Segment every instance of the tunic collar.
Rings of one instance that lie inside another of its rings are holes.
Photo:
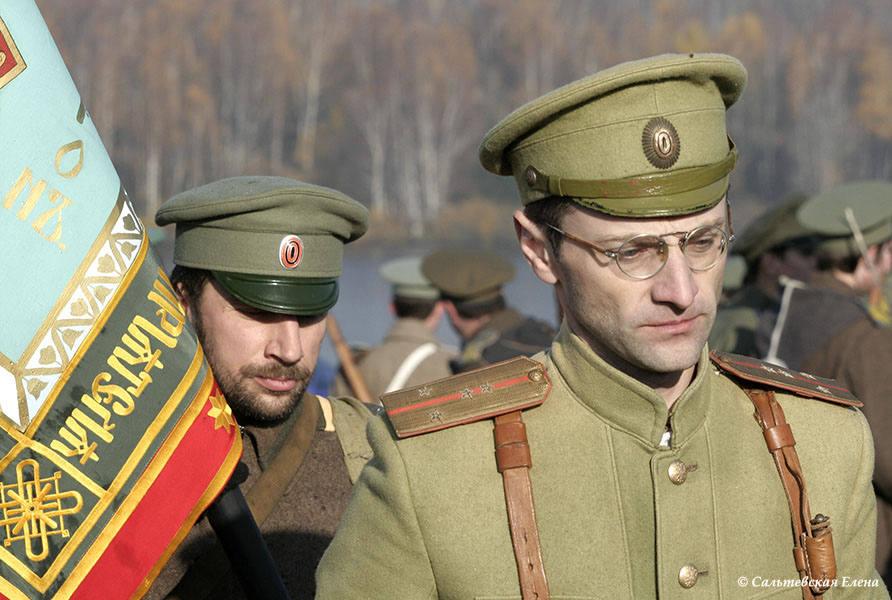
[[[657,449],[670,415],[663,398],[650,387],[610,366],[573,332],[564,320],[550,351],[551,364],[549,371],[554,387],[553,393],[565,386],[572,396],[610,426],[625,432],[641,440],[644,444]],[[695,378],[673,406],[671,418],[672,448],[683,445],[704,422],[708,411],[712,369],[705,346],[699,361]]]

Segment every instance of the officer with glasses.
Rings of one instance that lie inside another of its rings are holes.
[[[317,570],[318,598],[463,598],[584,599],[801,597],[814,598],[830,588],[833,599],[888,597],[874,569],[875,503],[871,482],[873,444],[857,400],[839,384],[740,356],[709,353],[706,343],[715,316],[732,229],[727,185],[738,154],[726,131],[725,112],[742,93],[747,72],[736,58],[715,54],[661,56],[622,64],[572,83],[518,108],[488,132],[480,148],[481,163],[492,173],[514,176],[523,206],[513,216],[520,249],[533,273],[554,289],[565,319],[551,347],[542,353],[382,396],[386,416],[372,419],[367,433],[375,455],[364,469],[338,532]]]

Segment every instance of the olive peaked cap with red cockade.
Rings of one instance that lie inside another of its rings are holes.
[[[338,297],[344,244],[359,238],[367,230],[369,214],[362,205],[336,190],[300,182],[284,177],[244,176],[220,180],[178,194],[163,204],[155,216],[158,226],[176,224],[174,263],[182,266],[209,270],[226,291],[244,303],[269,312],[299,315],[320,315],[331,309]]]
[[[515,110],[487,133],[478,152],[484,168],[498,175],[514,175],[524,205],[551,196],[566,197],[584,207],[607,214],[628,217],[660,217],[684,215],[707,209],[718,203],[727,191],[729,175],[737,160],[737,152],[726,131],[725,111],[738,99],[746,83],[746,70],[736,58],[720,54],[665,55],[624,63],[572,83],[554,91]]]

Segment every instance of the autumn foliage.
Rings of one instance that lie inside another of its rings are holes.
[[[740,58],[749,70],[749,83],[741,102],[729,112],[729,129],[742,155],[732,183],[732,198],[741,206],[765,207],[795,192],[811,192],[854,178],[889,178],[892,173],[892,13],[885,2],[715,0],[255,0],[37,0],[125,184],[141,213],[150,216],[169,195],[220,177],[251,173],[284,174],[339,188],[366,204],[376,217],[416,238],[436,232],[439,219],[480,204],[470,198],[513,203],[511,181],[497,182],[477,165],[476,148],[487,129],[518,105],[563,84],[616,63],[662,52],[724,51]]]

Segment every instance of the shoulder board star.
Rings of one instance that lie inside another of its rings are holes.
[[[539,405],[544,401],[550,389],[550,382],[542,364],[527,357],[519,357],[514,359],[425,384],[385,394],[381,398],[387,415],[398,437],[407,437],[489,418]]]
[[[815,398],[839,404],[859,407],[863,404],[847,389],[834,380],[788,369],[750,357],[713,351],[710,355],[711,360],[720,370],[745,381],[754,382],[793,393],[802,396]]]
[[[222,393],[215,386],[214,393],[208,398],[211,404],[211,408],[206,414],[214,420],[214,430],[222,428],[228,433],[231,427],[235,425],[236,423],[231,410]]]

